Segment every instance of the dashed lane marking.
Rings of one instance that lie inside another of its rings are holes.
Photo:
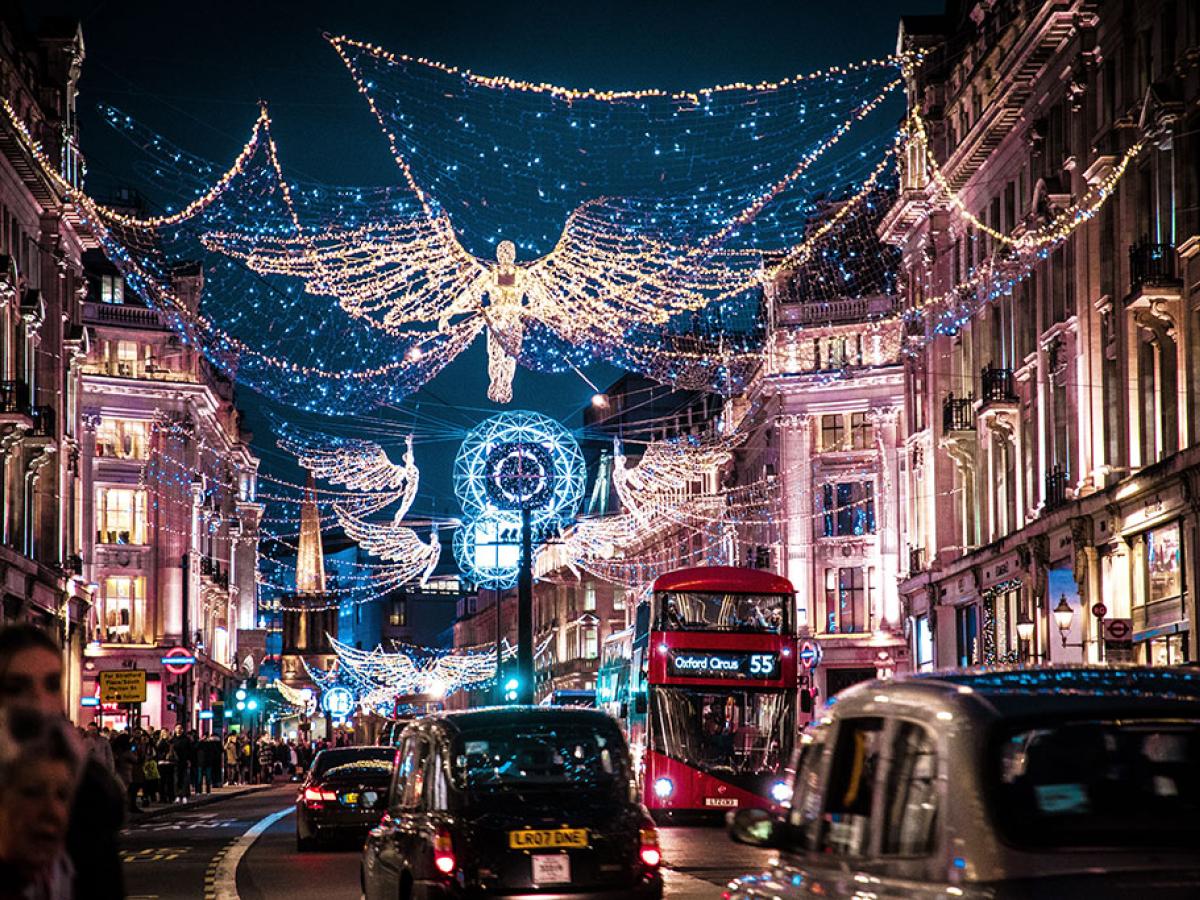
[[[163,861],[172,861],[187,853],[192,848],[183,846],[164,848],[144,848],[133,850],[123,850],[120,854],[122,863],[129,864]]]

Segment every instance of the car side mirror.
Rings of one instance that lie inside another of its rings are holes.
[[[635,711],[639,714],[645,714],[647,711],[647,700],[645,694],[640,694],[635,697]]]
[[[730,815],[728,822],[728,833],[733,841],[751,846],[770,848],[775,846],[776,838],[776,827],[774,819],[766,810],[755,808],[743,808]]]

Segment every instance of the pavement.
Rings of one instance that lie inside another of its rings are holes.
[[[293,807],[296,785],[283,783],[271,786],[247,786],[224,788],[187,805],[164,805],[141,815],[121,834],[128,900],[340,900],[360,897],[358,846],[298,854],[295,849]],[[673,900],[716,900],[730,877],[761,867],[770,854],[730,842],[722,829],[714,827],[667,827],[660,828],[667,896]]]

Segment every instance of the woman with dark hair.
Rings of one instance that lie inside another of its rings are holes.
[[[99,900],[125,897],[123,875],[117,845],[117,835],[122,825],[124,801],[120,787],[112,775],[93,758],[85,762],[70,812],[66,847],[75,871],[77,883],[88,885],[87,896]],[[62,650],[44,630],[24,624],[0,628],[0,710],[28,710],[63,722],[62,675]]]
[[[74,896],[74,870],[66,849],[69,815],[84,757],[83,749],[70,726],[60,717],[48,718],[36,712],[18,709],[0,710],[0,898],[20,898],[24,900],[71,900]]]

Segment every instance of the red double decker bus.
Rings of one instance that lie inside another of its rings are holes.
[[[647,805],[660,816],[679,810],[716,811],[746,806],[766,807],[782,799],[785,788],[783,774],[795,740],[797,692],[793,586],[786,578],[759,570],[725,567],[699,567],[668,573],[655,581],[648,609],[639,610],[633,657],[645,674],[646,701],[635,704],[638,712],[644,711],[643,795]]]

